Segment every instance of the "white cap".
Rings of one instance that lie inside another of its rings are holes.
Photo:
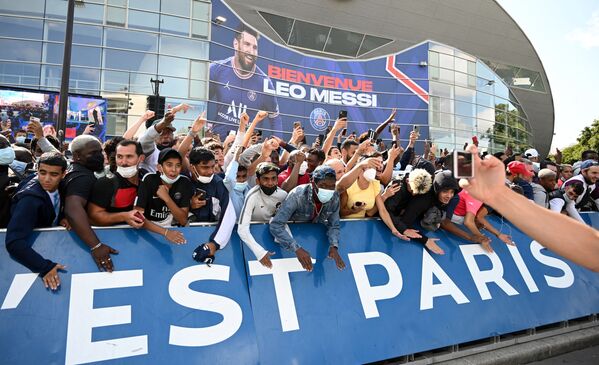
[[[539,157],[539,154],[537,150],[535,149],[529,149],[525,151],[524,156],[529,158],[532,157]]]

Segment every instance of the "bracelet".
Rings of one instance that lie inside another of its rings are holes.
[[[99,243],[90,249],[90,251],[93,251],[98,248],[103,244],[101,242]]]
[[[194,132],[191,130],[190,129],[187,135],[193,137],[195,137],[199,134],[196,132]]]
[[[165,228],[164,237],[166,238],[167,237],[168,229]]]

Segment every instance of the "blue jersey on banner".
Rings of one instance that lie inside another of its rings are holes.
[[[234,130],[239,123],[239,116],[250,109],[254,111],[253,116],[257,110],[263,110],[268,112],[268,120],[260,123],[260,129],[264,128],[275,131],[281,131],[277,98],[273,95],[256,92],[264,87],[265,83],[272,89],[272,83],[266,74],[255,64],[254,71],[244,76],[234,67],[233,56],[223,60],[212,63],[210,67],[210,87],[209,96],[211,100],[217,100],[216,113],[211,119],[217,123],[212,130],[224,138],[224,134],[233,126]]]

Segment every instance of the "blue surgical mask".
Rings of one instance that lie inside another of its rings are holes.
[[[234,190],[239,192],[243,192],[248,187],[248,183],[247,181],[245,182],[236,182],[235,187],[234,185]]]
[[[22,175],[23,174],[26,172],[27,164],[27,163],[20,161],[19,161],[15,159],[12,163],[9,164],[9,167],[14,171]]]
[[[332,198],[335,192],[335,190],[331,190],[319,188],[317,194],[319,201],[324,204],[330,201]]]
[[[7,148],[0,149],[0,165],[7,165],[11,164],[14,160],[15,158],[15,154],[14,150],[10,147],[5,147]]]
[[[24,136],[17,136],[15,139],[17,143],[25,143],[25,141],[26,137]]]

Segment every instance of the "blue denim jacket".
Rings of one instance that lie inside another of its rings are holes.
[[[338,247],[340,231],[340,218],[339,214],[340,200],[338,192],[335,192],[331,200],[322,206],[320,214],[311,220],[315,207],[312,195],[313,189],[311,184],[304,184],[298,186],[291,191],[283,202],[277,213],[270,223],[270,232],[274,237],[276,242],[286,249],[294,252],[301,247],[295,240],[287,226],[288,221],[308,222],[324,224],[327,228],[327,235],[330,246]]]

